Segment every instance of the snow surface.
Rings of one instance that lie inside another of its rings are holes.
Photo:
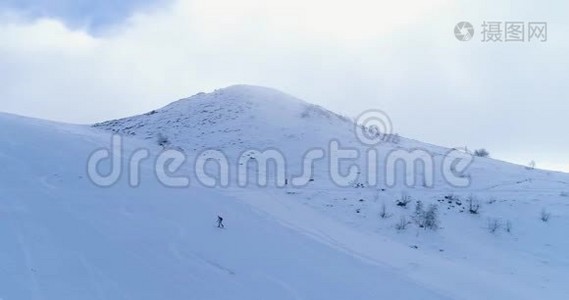
[[[395,270],[387,267],[379,268],[347,253],[299,233],[229,195],[198,187],[187,190],[166,188],[151,180],[138,188],[131,188],[123,181],[110,188],[97,188],[85,177],[85,160],[93,149],[106,146],[108,135],[89,128],[56,124],[6,115],[0,117],[3,144],[0,153],[3,170],[1,178],[0,233],[4,246],[0,252],[0,298],[5,299],[323,299],[370,298],[382,294],[410,299],[419,294],[427,299],[441,299],[441,293],[419,285]],[[221,212],[225,213],[227,230],[215,228],[215,216]],[[143,176],[151,178],[151,171],[149,167]],[[140,143],[133,141],[131,147],[141,147]]]
[[[0,114],[0,236],[4,246],[0,248],[0,299],[405,299],[565,299],[569,293],[569,241],[565,238],[569,224],[569,174],[537,170],[485,158],[477,158],[467,171],[473,182],[468,188],[454,188],[437,175],[434,187],[340,187],[329,181],[327,164],[323,162],[314,165],[314,181],[301,188],[255,187],[204,188],[198,184],[189,164],[180,172],[192,177],[190,188],[168,188],[158,183],[152,170],[153,158],[144,162],[140,187],[130,187],[125,174],[117,184],[107,188],[98,187],[87,178],[87,157],[96,149],[109,147],[111,133],[117,132],[125,136],[125,157],[140,148],[149,149],[155,157],[163,150],[157,144],[157,135],[167,136],[171,148],[183,150],[191,160],[205,149],[222,149],[233,162],[245,150],[275,148],[285,153],[291,174],[299,171],[302,153],[313,147],[326,148],[332,138],[344,145],[366,149],[355,138],[352,120],[274,90],[249,86],[234,86],[207,94],[199,94],[144,115],[97,124],[94,128],[50,122]],[[436,231],[425,230],[412,224],[403,232],[393,228],[401,216],[412,217],[414,202],[406,209],[395,204],[402,191],[427,204],[439,204],[440,228]],[[428,149],[439,161],[448,149],[403,138],[399,143],[382,143],[380,147],[382,156],[392,149]],[[464,208],[469,195],[477,196],[482,206],[478,215],[469,214]],[[488,232],[488,221],[497,219],[503,227],[494,233]],[[225,216],[226,230],[216,229],[215,224],[217,214]],[[539,217],[542,208],[553,214],[548,222],[541,221]],[[384,204],[392,217],[383,219],[378,215]],[[461,200],[445,199],[451,192]],[[505,232],[506,223],[511,223],[511,232]]]

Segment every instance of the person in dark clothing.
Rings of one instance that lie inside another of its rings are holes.
[[[217,216],[218,219],[217,220],[218,226],[216,227],[220,228],[224,228],[223,219],[221,216]]]

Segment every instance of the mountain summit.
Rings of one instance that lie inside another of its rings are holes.
[[[246,85],[235,85],[208,93],[200,93],[190,97],[176,101],[162,108],[137,116],[95,124],[93,126],[129,136],[136,136],[151,140],[161,136],[167,136],[174,145],[188,146],[194,150],[211,148],[250,147],[256,146],[273,147],[281,146],[285,140],[303,141],[307,146],[325,142],[318,134],[324,134],[331,139],[335,134],[353,130],[353,123],[347,118],[279,91],[270,88]]]

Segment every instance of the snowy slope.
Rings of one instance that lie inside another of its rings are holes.
[[[6,246],[0,249],[0,299],[7,299],[455,299],[565,299],[569,292],[566,280],[569,276],[569,241],[565,238],[569,222],[569,174],[534,170],[490,159],[477,158],[467,171],[473,182],[469,187],[455,188],[436,175],[434,187],[336,186],[329,178],[329,164],[325,161],[315,163],[313,181],[303,187],[237,187],[233,176],[229,187],[210,189],[199,186],[189,162],[180,172],[191,177],[191,188],[167,188],[157,181],[152,167],[156,156],[164,149],[156,144],[159,135],[168,137],[167,148],[183,150],[190,162],[204,149],[222,150],[236,166],[236,158],[246,150],[274,148],[285,154],[290,173],[299,171],[303,153],[314,147],[327,148],[332,138],[344,146],[366,149],[355,137],[355,125],[348,119],[275,90],[248,86],[235,86],[206,94],[199,94],[144,115],[97,124],[95,128],[55,123],[0,114],[0,166],[0,237]],[[115,131],[125,136],[124,158],[138,149],[149,149],[153,157],[143,162],[141,185],[135,188],[129,186],[127,173],[112,187],[98,187],[87,178],[87,158],[97,149],[110,147],[110,136]],[[412,217],[414,202],[406,209],[394,204],[403,191],[427,204],[439,204],[440,228],[436,231],[424,230],[411,223],[406,230],[399,231],[394,228],[401,216]],[[399,143],[381,143],[380,167],[390,149],[428,149],[439,162],[448,149],[402,138]],[[472,194],[482,205],[479,214],[470,214],[464,209],[466,198]],[[227,229],[214,228],[217,214],[225,216]],[[494,233],[488,231],[488,221],[496,219],[503,226]],[[542,208],[553,214],[547,223],[538,219]],[[378,216],[384,203],[391,217],[383,219]],[[445,199],[452,192],[459,200]],[[512,224],[510,232],[505,231],[506,223]]]
[[[3,170],[0,174],[0,237],[3,246],[0,250],[0,298],[5,299],[345,299],[349,298],[372,299],[379,295],[408,299],[444,299],[443,293],[418,284],[390,267],[374,265],[335,247],[311,238],[279,223],[233,197],[198,187],[189,190],[166,188],[151,180],[143,180],[144,184],[137,188],[130,188],[124,180],[109,188],[98,188],[85,177],[86,158],[95,149],[106,146],[110,135],[80,126],[58,124],[1,114],[0,118],[1,134],[0,160]],[[225,231],[215,228],[215,216],[222,212],[227,220]],[[127,142],[126,153],[145,144],[132,140]],[[147,165],[142,177],[153,178]]]
[[[569,242],[563,237],[569,226],[569,174],[543,170],[530,170],[524,167],[486,158],[475,158],[465,174],[472,179],[470,186],[459,188],[449,185],[439,173],[435,174],[434,187],[397,185],[393,187],[382,186],[338,187],[329,178],[328,161],[317,162],[314,167],[314,181],[302,188],[257,188],[251,185],[245,190],[234,186],[218,191],[244,200],[291,227],[333,244],[399,270],[423,285],[441,290],[455,298],[473,299],[538,298],[546,291],[550,299],[561,299],[569,293],[565,280],[569,274]],[[330,140],[338,140],[342,146],[357,148],[363,153],[368,148],[357,140],[353,122],[348,119],[275,90],[251,86],[232,86],[212,93],[196,95],[144,115],[101,123],[94,126],[156,144],[157,135],[168,137],[171,148],[183,149],[190,158],[205,149],[221,149],[235,166],[235,158],[247,150],[277,149],[285,155],[289,174],[297,174],[301,165],[301,154],[315,147],[327,149]],[[439,205],[440,227],[438,231],[427,231],[412,225],[405,232],[393,229],[402,215],[411,220],[415,200]],[[398,143],[385,142],[380,145],[379,169],[384,168],[386,155],[396,149],[422,149],[428,151],[439,165],[449,149],[402,138]],[[469,214],[465,201],[472,196],[482,205],[479,214]],[[404,191],[414,199],[409,208],[404,209],[394,204]],[[319,225],[326,221],[315,221],[321,216],[336,226],[348,226],[350,234]],[[552,214],[551,220],[545,223],[539,219],[542,209]],[[382,219],[378,216],[384,204],[391,218]],[[489,232],[489,223],[497,222],[500,228],[493,233]],[[312,217],[298,219],[301,210]],[[452,193],[458,200],[445,199]]]

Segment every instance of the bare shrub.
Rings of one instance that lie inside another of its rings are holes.
[[[488,220],[488,231],[491,233],[495,233],[501,226],[499,219],[493,218]]]
[[[459,199],[460,198],[456,195],[452,193],[450,193],[446,195],[445,194],[444,199],[451,201],[458,201]]]
[[[439,228],[438,209],[437,205],[435,204],[430,204],[428,208],[425,213],[425,217],[424,222],[425,229],[437,230]]]
[[[480,207],[480,203],[476,197],[472,195],[470,195],[467,199],[466,201],[468,205],[468,207],[469,213],[474,214],[478,214],[479,212]]]
[[[426,210],[424,209],[422,201],[417,201],[415,212],[413,218],[416,224],[421,228],[429,229],[434,230],[438,229],[438,208],[436,204],[430,204]]]
[[[170,143],[169,138],[162,134],[163,133],[158,133],[157,140],[157,144],[160,146],[165,147],[169,145]]]
[[[422,201],[418,200],[420,201],[417,201],[413,218],[415,222],[419,227],[424,228],[425,226],[425,214],[426,214],[424,210]]]
[[[549,212],[544,208],[541,211],[540,216],[540,220],[544,222],[548,222],[551,216],[551,213]]]
[[[481,157],[489,157],[489,153],[486,149],[482,148],[475,150],[473,154],[474,156]]]
[[[511,233],[512,229],[512,224],[510,220],[508,220],[507,222],[506,220],[505,228],[506,232]]]
[[[396,200],[396,203],[398,206],[406,208],[408,203],[410,203],[412,199],[407,193],[403,192],[402,192],[400,198]]]
[[[536,166],[536,162],[532,160],[533,161],[530,161],[526,167],[527,170],[534,170]]]
[[[401,231],[406,230],[409,223],[405,216],[401,216],[400,221],[397,223],[395,225],[396,230]]]
[[[388,212],[386,206],[386,204],[384,203],[382,203],[381,210],[380,209],[380,214],[379,214],[382,219],[390,218],[393,215],[389,213]]]

